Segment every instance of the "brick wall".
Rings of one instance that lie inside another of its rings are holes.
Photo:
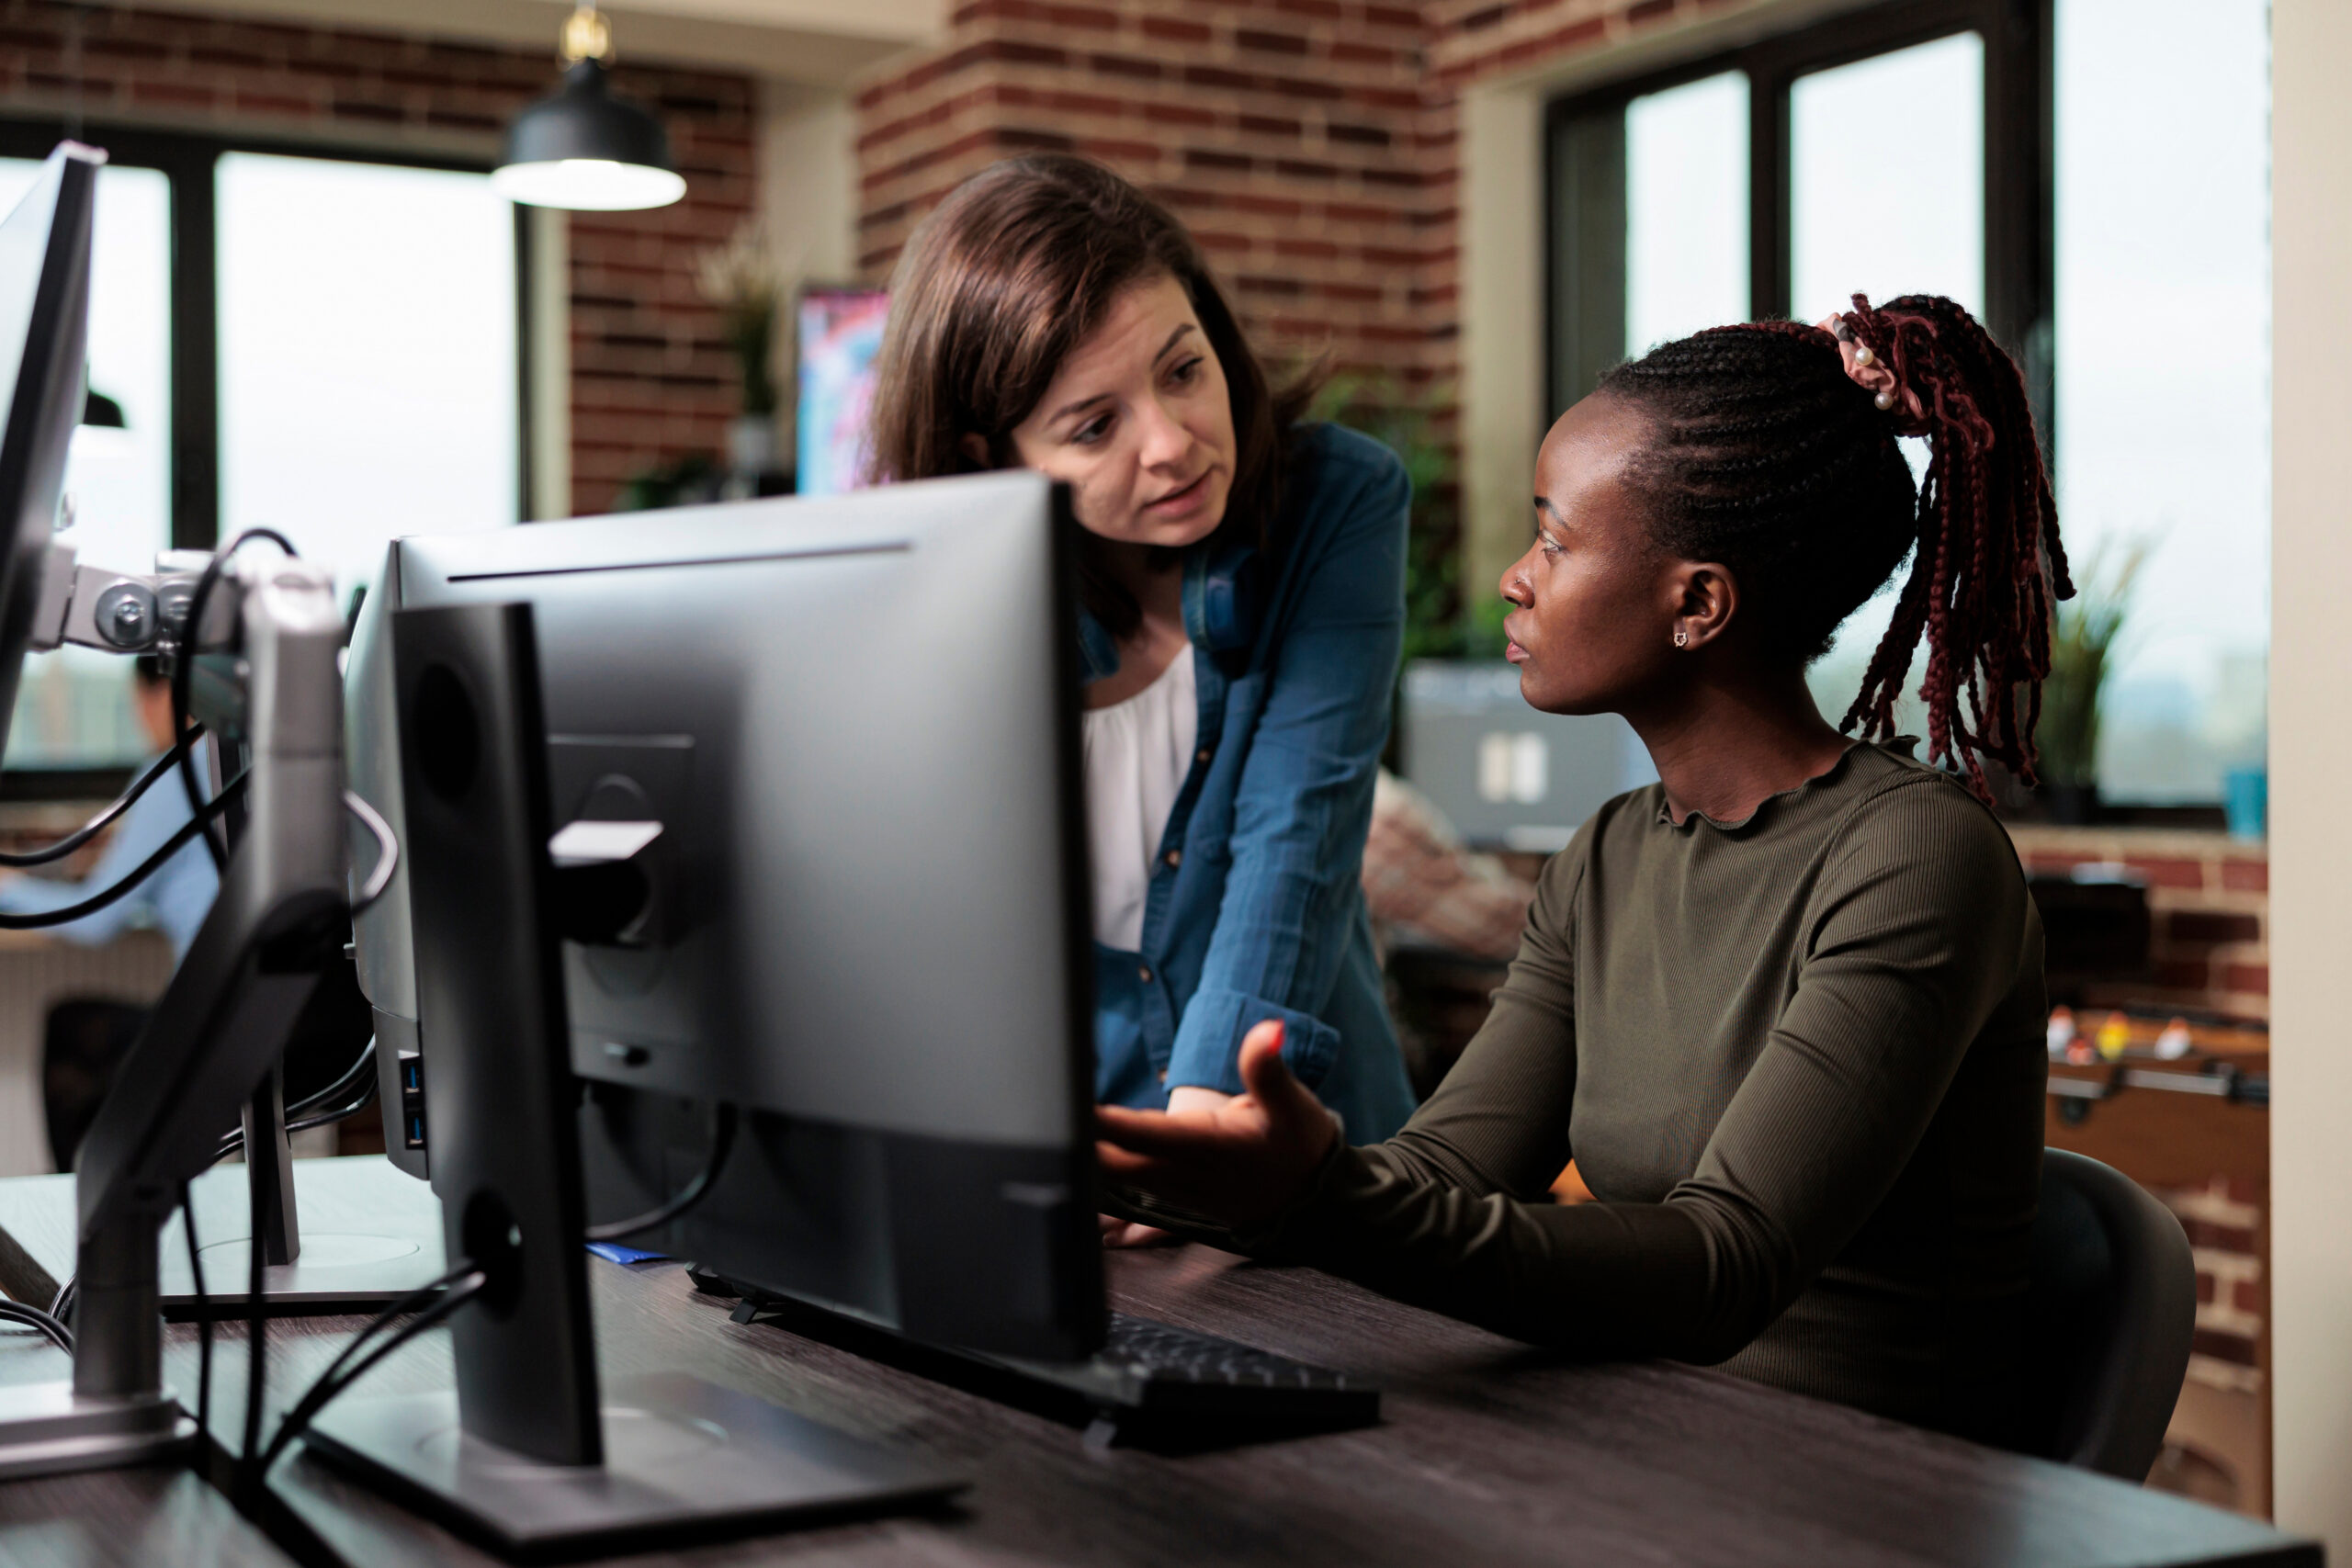
[[[2086,998],[2092,1004],[2187,1008],[2259,1021],[2268,1018],[2267,861],[2264,846],[2210,833],[2061,829],[2012,825],[2011,834],[2030,872],[2064,874],[2086,863],[2120,863],[2145,879],[2153,920],[2152,978],[2149,983],[2091,989]]]
[[[1723,10],[1738,0],[966,0],[940,47],[896,65],[860,94],[861,266],[870,279],[883,279],[913,223],[962,177],[997,159],[1036,149],[1070,150],[1101,159],[1167,201],[1200,237],[1262,346],[1276,352],[1327,352],[1341,370],[1389,372],[1405,383],[1445,389],[1458,369],[1460,91],[1466,85]]]
[[[71,6],[38,0],[0,0],[0,115],[54,119],[78,107],[100,143],[107,121],[224,134],[421,148],[492,159],[506,119],[557,82],[554,40],[560,13],[550,7],[547,51],[498,51],[359,31],[235,21],[141,7]],[[645,213],[581,215],[571,223],[572,502],[574,511],[605,511],[628,474],[668,455],[720,450],[736,399],[733,372],[712,312],[694,295],[693,253],[725,237],[753,209],[753,85],[748,76],[634,66],[624,60],[615,73],[616,89],[661,109],[690,194],[678,206]]]
[[[1422,85],[1423,17],[1414,6],[1363,0],[1095,0],[1083,4],[971,0],[956,10],[947,41],[868,86],[860,96],[860,265],[869,278],[885,278],[914,222],[963,176],[1003,157],[1045,148],[1078,152],[1105,162],[1163,199],[1193,231],[1262,347],[1273,352],[1328,352],[1342,369],[1389,372],[1410,383],[1439,381],[1453,370],[1456,316],[1454,121],[1449,107],[1430,106]]]

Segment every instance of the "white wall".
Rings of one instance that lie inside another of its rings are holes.
[[[2344,0],[2273,0],[2273,569],[2270,703],[2274,1443],[2276,1518],[2284,1528],[2324,1537],[2337,1562],[2352,1558],[2352,647],[2346,644],[2342,595],[2352,577],[2352,15]]]
[[[790,290],[805,284],[843,284],[856,281],[857,169],[854,107],[847,92],[771,82],[763,86],[756,162],[760,214]],[[797,361],[787,295],[786,318],[779,321],[771,360],[779,395],[779,439],[788,461],[791,453]]]

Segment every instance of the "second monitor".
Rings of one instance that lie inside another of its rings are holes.
[[[401,608],[526,600],[536,617],[558,852],[609,857],[642,885],[641,910],[620,932],[563,947],[571,1066],[584,1084],[593,1218],[643,1209],[695,1175],[707,1108],[732,1106],[741,1122],[716,1184],[662,1241],[759,1290],[797,1297],[925,1340],[1048,1360],[1078,1360],[1102,1342],[1106,1323],[1091,1185],[1091,956],[1062,502],[1039,477],[1006,474],[808,499],[397,541],[355,635],[348,684],[353,785],[403,831],[391,710],[390,615]],[[412,1174],[432,1174],[434,1019],[417,1016],[406,887],[401,877],[356,925],[357,957],[385,1063],[388,1142]]]

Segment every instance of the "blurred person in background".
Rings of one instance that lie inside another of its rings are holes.
[[[1384,1138],[1403,1123],[1414,1102],[1388,1017],[1359,873],[1401,646],[1408,482],[1397,457],[1367,436],[1300,420],[1309,385],[1272,386],[1190,235],[1169,212],[1109,170],[1073,156],[1034,156],[1001,163],[967,180],[923,221],[899,264],[877,372],[871,431],[876,478],[894,481],[1025,466],[1069,485],[1075,534],[1086,800],[1094,886],[1097,1097],[1110,1103],[1206,1113],[1242,1090],[1237,1053],[1253,1025],[1279,1020],[1292,1072],[1360,1138]],[[1106,1240],[1149,1240],[1145,1230],[1108,1226]]]
[[[142,1029],[149,1009],[116,998],[72,998],[54,1004],[45,1022],[43,1089],[52,1154],[60,1169],[66,1169],[118,1067]],[[123,815],[85,875],[70,881],[15,873],[0,874],[0,912],[33,915],[74,905],[121,882],[192,820],[186,792],[175,776],[157,780]],[[175,963],[183,958],[219,892],[219,877],[206,846],[192,838],[129,894],[90,915],[47,930],[53,937],[80,946],[107,946],[132,929],[153,928],[170,942]],[[140,726],[153,750],[134,773],[141,773],[174,744],[170,686],[155,656],[135,660],[132,699]]]
[[[148,789],[125,813],[85,876],[70,881],[18,874],[0,878],[0,913],[40,914],[76,904],[117,884],[144,863],[192,820],[186,790],[169,775]],[[219,890],[219,876],[205,846],[192,838],[127,896],[88,916],[47,930],[54,936],[82,946],[104,946],[131,929],[146,927],[159,931],[171,943],[175,959],[183,958]],[[136,659],[132,697],[139,725],[153,749],[134,771],[134,777],[172,748],[173,737],[170,684],[154,655]]]

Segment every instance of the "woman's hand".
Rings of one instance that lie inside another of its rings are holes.
[[[1283,1024],[1271,1020],[1251,1029],[1241,1044],[1238,1064],[1245,1093],[1204,1107],[1158,1111],[1097,1106],[1097,1161],[1105,1177],[1245,1231],[1268,1224],[1302,1197],[1340,1134],[1331,1114],[1288,1071],[1282,1059]]]
[[[1107,1213],[1098,1214],[1102,1245],[1108,1249],[1123,1249],[1176,1245],[1182,1239],[1159,1227],[1127,1221]]]

